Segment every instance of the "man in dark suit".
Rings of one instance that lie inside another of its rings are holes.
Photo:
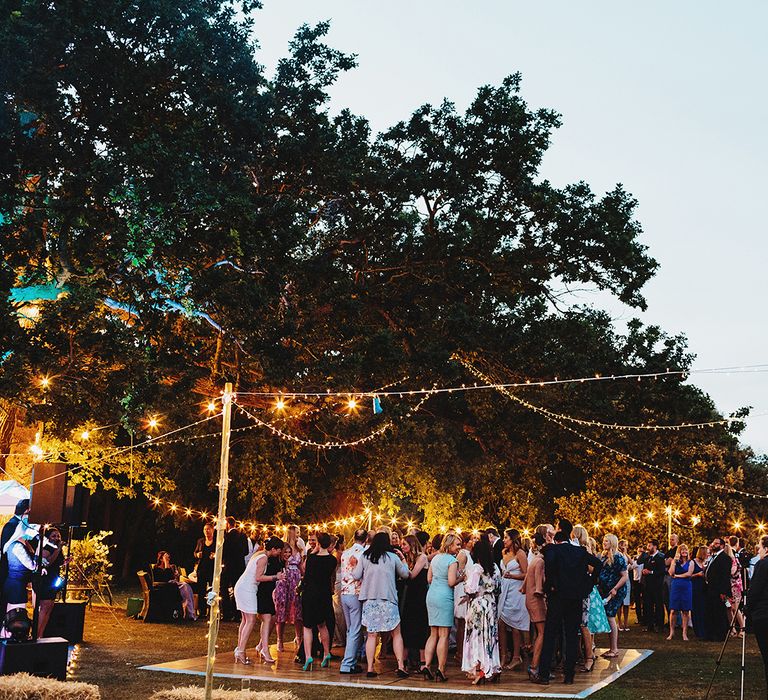
[[[585,548],[568,544],[572,527],[567,521],[560,521],[561,529],[555,543],[544,547],[545,575],[544,589],[547,596],[547,610],[543,645],[538,674],[532,681],[542,685],[549,685],[552,659],[558,638],[564,628],[565,638],[564,683],[573,684],[578,646],[578,633],[581,622],[583,601],[597,580],[602,564],[598,558],[588,553]],[[590,575],[589,566],[594,569]]]
[[[664,617],[663,596],[665,575],[667,571],[664,554],[659,549],[659,542],[655,539],[651,539],[646,546],[647,557],[644,563],[642,572],[644,591],[644,604],[645,622],[647,631],[653,632],[664,629]]]
[[[713,555],[705,571],[706,593],[707,634],[710,641],[724,641],[729,629],[726,601],[731,595],[731,576],[732,559],[723,551],[724,545],[724,540],[718,536],[711,542],[710,549]]]
[[[497,566],[499,566],[502,558],[503,546],[503,541],[499,536],[498,529],[489,526],[485,531],[489,538],[492,547],[494,560]]]
[[[763,535],[760,539],[758,554],[760,559],[755,565],[747,598],[745,610],[747,621],[747,627],[755,636],[763,659],[765,676],[768,683],[768,549],[768,536]]]

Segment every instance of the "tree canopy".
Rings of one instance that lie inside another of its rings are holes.
[[[147,413],[159,413],[168,427],[196,421],[202,404],[232,380],[249,410],[291,434],[314,440],[353,439],[390,420],[394,425],[383,437],[347,451],[315,451],[277,439],[267,430],[243,430],[232,441],[233,508],[252,517],[283,518],[356,509],[363,501],[420,512],[428,523],[460,518],[516,524],[552,514],[556,497],[562,509],[584,501],[598,511],[620,497],[687,498],[704,512],[722,512],[724,498],[639,472],[493,392],[438,395],[407,417],[419,397],[383,400],[383,417],[365,409],[351,415],[329,397],[295,399],[279,414],[259,391],[368,391],[391,384],[404,390],[474,381],[452,355],[472,356],[499,380],[685,370],[692,364],[684,339],[634,320],[620,333],[605,312],[575,305],[569,291],[575,284],[605,291],[636,310],[646,308],[642,288],[658,267],[641,241],[635,200],[620,183],[601,196],[582,181],[560,188],[540,177],[540,164],[561,117],[550,109],[531,110],[521,95],[521,76],[514,73],[497,86],[483,86],[463,112],[450,102],[422,107],[384,132],[373,135],[365,117],[329,108],[328,89],[356,60],[324,43],[328,25],[301,26],[272,76],[259,63],[253,21],[258,4],[212,0],[123,2],[11,0],[0,3],[1,92],[0,265],[0,396],[24,408],[29,421],[43,421],[62,452],[82,426],[116,424],[107,441],[123,446]],[[525,388],[525,400],[571,415],[623,423],[710,421],[720,417],[708,396],[678,376],[661,380]],[[589,433],[633,455],[711,480],[764,489],[763,465],[737,444],[738,425],[669,434]],[[186,499],[212,504],[218,453],[210,441],[165,445],[142,466],[149,488],[176,487]],[[35,286],[59,289],[52,300],[37,299],[34,321],[19,324],[18,290]],[[103,473],[121,494],[135,494],[123,465]],[[53,377],[45,393],[33,379],[42,375]],[[249,419],[237,413],[234,426],[245,427]]]

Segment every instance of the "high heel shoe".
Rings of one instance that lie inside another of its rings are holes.
[[[586,660],[583,665],[579,668],[579,672],[588,673],[592,671],[595,663],[595,659],[591,658]]]
[[[447,678],[442,671],[438,668],[435,673],[435,677],[438,682],[447,682]]]
[[[487,679],[482,670],[477,675],[472,682],[473,687],[474,686],[481,685],[485,684]]]
[[[505,670],[512,671],[516,670],[522,666],[522,657],[514,657],[509,664],[504,667]]]
[[[425,680],[434,681],[434,677],[430,669],[425,665],[420,668],[418,672],[423,676]]]
[[[241,663],[245,665],[249,665],[253,662],[246,656],[245,652],[240,650],[239,648],[235,648],[234,653],[235,664]]]
[[[260,658],[263,663],[270,664],[270,665],[276,663],[277,660],[273,658],[266,656],[264,652],[262,652],[264,651],[260,652]]]
[[[332,657],[330,653],[325,655],[321,663],[321,667],[324,668],[329,667],[330,663]]]
[[[314,660],[311,656],[307,657],[303,666],[302,669],[304,671],[312,670],[312,667]]]

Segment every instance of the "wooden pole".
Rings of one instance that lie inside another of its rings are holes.
[[[229,450],[231,426],[231,406],[233,398],[233,388],[231,383],[226,383],[222,399],[223,409],[222,436],[220,465],[219,492],[219,501],[217,518],[214,566],[212,586],[213,598],[209,613],[208,649],[207,656],[205,690],[205,700],[212,700],[213,674],[219,626],[219,616],[220,586],[224,537],[226,530],[226,516],[228,481]]]
[[[667,533],[668,545],[668,549],[671,548],[672,523],[672,506],[668,504],[667,508],[668,520],[668,529]]]

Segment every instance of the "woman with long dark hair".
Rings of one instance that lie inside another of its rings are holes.
[[[530,621],[524,597],[521,591],[528,565],[527,554],[523,548],[520,532],[515,529],[507,529],[504,534],[501,567],[501,591],[498,603],[500,654],[502,665],[506,664],[507,646],[506,634],[508,630],[512,632],[513,648],[511,662],[503,667],[508,670],[513,670],[522,667],[521,649],[523,640],[523,635],[529,631]]]
[[[193,591],[189,583],[181,582],[180,577],[180,573],[177,566],[171,563],[171,557],[169,552],[162,550],[158,552],[156,563],[153,569],[153,578],[155,582],[177,586],[182,600],[185,618],[193,621],[197,619],[197,616],[194,604],[194,596]]]
[[[501,669],[498,641],[498,617],[496,603],[496,593],[500,585],[500,572],[494,561],[492,548],[487,535],[483,535],[479,541],[475,543],[472,554],[476,563],[470,564],[466,570],[465,594],[467,607],[465,633],[462,656],[462,670],[469,673],[473,679],[473,685],[498,680]]]
[[[396,578],[406,579],[409,575],[409,569],[401,554],[391,546],[389,533],[379,532],[374,537],[369,548],[359,560],[352,575],[355,580],[362,580],[359,597],[362,604],[362,624],[367,630],[366,648],[367,670],[367,677],[372,678],[378,675],[374,668],[377,634],[391,632],[393,648],[398,663],[397,678],[407,678],[403,640],[401,632],[396,585]]]
[[[208,610],[207,593],[212,584],[213,577],[215,550],[214,525],[207,521],[203,527],[203,537],[198,539],[193,555],[196,561],[195,567],[197,580],[196,587],[198,597],[197,604],[197,614],[201,617],[207,615]]]
[[[409,662],[409,666],[419,668],[424,659],[424,650],[430,631],[426,601],[428,587],[427,576],[429,564],[428,560],[417,537],[413,535],[407,535],[401,542],[402,551],[409,569],[409,578],[406,584],[402,608],[402,635]]]
[[[327,622],[333,615],[333,592],[335,580],[334,575],[337,564],[336,558],[329,551],[333,541],[329,533],[322,532],[317,535],[317,551],[308,554],[304,563],[304,572],[301,602],[303,617],[303,646],[306,656],[303,671],[311,670],[314,660],[311,654],[312,646],[313,628],[317,627],[323,651],[322,667],[328,667],[331,659],[331,642]]]

